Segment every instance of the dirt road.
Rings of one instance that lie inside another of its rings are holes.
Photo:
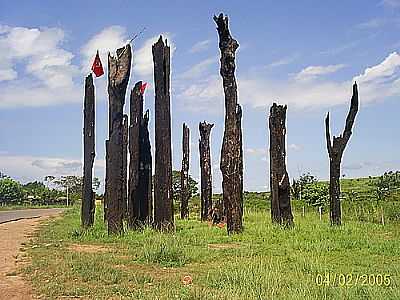
[[[36,229],[40,222],[52,216],[56,216],[63,211],[59,209],[44,209],[38,210],[34,210],[14,211],[0,212],[0,296],[0,300],[21,300],[32,299],[32,293],[29,283],[25,282],[21,276],[17,272],[18,267],[27,262],[22,256],[20,250],[22,243],[27,242]],[[19,221],[11,221],[17,219]],[[22,219],[24,218],[31,218],[29,219]]]

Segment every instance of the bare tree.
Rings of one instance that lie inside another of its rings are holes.
[[[212,170],[210,150],[210,136],[211,130],[214,124],[210,124],[204,121],[199,123],[200,138],[199,143],[200,164],[201,174],[201,220],[204,221],[211,217],[212,203]]]
[[[92,186],[93,166],[95,155],[95,93],[92,75],[90,73],[85,80],[84,110],[83,146],[84,148],[83,183],[83,192],[81,212],[81,223],[83,227],[88,227],[92,226],[94,222],[95,204],[95,200]]]
[[[121,233],[123,230],[123,210],[124,190],[124,183],[126,183],[123,177],[123,147],[124,143],[123,116],[123,109],[125,102],[125,95],[130,75],[132,52],[129,44],[124,47],[117,50],[116,58],[109,54],[108,59],[108,83],[109,105],[109,138],[106,144],[107,157],[106,186],[108,233]]]
[[[172,164],[171,141],[171,124],[170,101],[170,48],[167,44],[167,39],[164,44],[162,36],[160,36],[159,40],[153,45],[152,50],[154,66],[155,98],[155,166],[154,189],[154,224],[158,229],[169,230],[173,228],[174,220],[172,186]]]
[[[228,25],[228,18],[221,13],[218,17],[214,16],[214,20],[217,25],[217,29],[219,36],[219,46],[221,54],[221,61],[220,73],[222,77],[225,96],[225,126],[221,156],[220,168],[223,176],[222,189],[223,187],[223,199],[227,217],[227,227],[228,233],[238,233],[242,231],[243,199],[243,167],[241,143],[241,122],[242,112],[237,100],[237,86],[235,76],[235,53],[240,44],[231,36]]]
[[[286,116],[287,106],[278,105],[274,102],[270,110],[269,122],[270,136],[270,176],[271,198],[271,217],[273,222],[279,224],[289,227],[293,225],[293,218],[290,201],[290,184],[289,177],[286,166]]]
[[[130,228],[136,228],[141,226],[147,222],[151,222],[152,216],[152,162],[151,149],[148,130],[149,114],[147,110],[143,116],[143,104],[144,100],[141,91],[142,82],[138,81],[131,92],[130,101],[130,116],[129,139],[130,165],[129,163],[129,189],[128,203],[129,213],[128,224]]]
[[[348,142],[352,133],[352,129],[358,110],[359,105],[357,85],[355,82],[353,85],[353,94],[351,100],[350,109],[346,119],[345,127],[343,132],[339,137],[333,136],[333,141],[331,140],[329,124],[329,111],[325,120],[326,138],[327,148],[330,160],[330,184],[329,188],[330,198],[330,219],[331,225],[341,225],[341,215],[340,192],[340,172],[342,156]]]
[[[189,211],[188,204],[190,196],[189,185],[189,143],[190,137],[189,139],[190,132],[189,127],[183,122],[183,129],[182,148],[183,158],[182,156],[181,177],[181,219],[185,219],[189,218]]]

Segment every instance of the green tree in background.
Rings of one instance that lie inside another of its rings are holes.
[[[1,179],[0,180],[0,203],[3,204],[3,203],[8,204],[15,204],[20,203],[24,195],[22,187],[20,183],[10,178],[3,178]]]
[[[181,191],[181,172],[176,170],[173,170],[172,175],[172,183],[173,195],[174,201],[180,201]],[[197,192],[198,190],[198,186],[197,188],[198,183],[189,175],[189,185],[190,197],[194,196]]]

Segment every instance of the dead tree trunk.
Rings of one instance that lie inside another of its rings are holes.
[[[343,132],[339,137],[333,136],[333,142],[331,139],[329,125],[329,111],[325,120],[326,138],[327,148],[330,160],[330,185],[329,189],[330,195],[330,219],[331,225],[341,225],[341,215],[340,192],[340,169],[343,153],[352,133],[352,129],[358,109],[359,104],[358,101],[358,95],[357,84],[354,82],[353,89],[353,96],[352,94],[350,109],[346,119],[345,127]]]
[[[92,178],[93,166],[95,155],[95,93],[92,75],[91,74],[86,77],[85,82],[84,111],[84,126],[83,130],[84,140],[84,155],[83,178],[83,192],[81,212],[81,223],[84,228],[92,226],[94,222],[95,202],[92,184]]]
[[[107,165],[107,179],[106,183],[107,197],[107,212],[108,230],[109,234],[114,233],[121,233],[123,229],[123,210],[124,190],[124,181],[123,152],[124,137],[123,122],[123,107],[125,103],[125,95],[130,75],[132,53],[129,44],[124,47],[117,50],[117,56],[114,57],[109,54],[108,59],[108,72],[109,116],[109,135],[107,151],[108,160]]]
[[[130,103],[130,116],[129,139],[130,165],[129,163],[129,195],[128,199],[129,215],[128,224],[130,228],[136,228],[140,227],[147,222],[151,222],[152,212],[152,162],[151,149],[148,129],[149,115],[148,110],[143,117],[143,95],[140,90],[142,85],[142,81],[138,81],[131,92]]]
[[[290,201],[290,184],[289,177],[286,166],[286,114],[287,106],[278,105],[275,102],[270,109],[269,125],[270,133],[270,176],[271,198],[271,216],[273,223],[280,224],[289,227],[293,225],[293,218]]]
[[[189,218],[189,211],[188,204],[190,196],[189,183],[189,137],[190,131],[188,126],[184,122],[183,127],[183,132],[182,149],[183,157],[182,157],[181,176],[181,219],[185,219]]]
[[[173,206],[172,183],[172,164],[171,141],[171,125],[170,102],[170,48],[167,44],[167,41],[163,42],[162,35],[159,39],[153,46],[152,50],[154,66],[155,98],[155,166],[154,189],[154,224],[158,229],[169,230],[173,228],[174,221]]]
[[[123,189],[122,208],[123,218],[126,219],[128,214],[127,209],[127,191],[128,169],[127,171],[128,165],[127,159],[128,155],[128,115],[124,115],[123,118],[123,171]]]
[[[201,174],[201,220],[205,221],[211,218],[212,212],[212,171],[210,149],[210,133],[212,128],[215,124],[209,124],[204,121],[199,123],[200,138],[199,143],[200,164]]]
[[[240,106],[237,102],[237,88],[235,76],[235,53],[239,45],[237,41],[231,37],[228,26],[228,17],[224,17],[222,13],[218,17],[214,16],[214,20],[216,23],[219,36],[219,46],[221,54],[221,61],[220,73],[222,77],[225,96],[225,128],[221,156],[220,168],[223,176],[222,189],[223,187],[223,200],[227,215],[227,227],[228,233],[237,233],[242,231],[243,200],[242,196],[243,192],[242,177],[243,179],[242,169],[241,128],[240,129],[241,121],[241,110]]]
[[[138,195],[138,199],[141,199],[140,214],[139,219],[141,223],[146,223],[151,224],[153,220],[153,207],[152,184],[152,160],[151,147],[148,128],[149,118],[149,111],[148,109],[142,118],[140,127],[139,136],[140,140],[139,149],[140,154],[139,163],[139,172]]]

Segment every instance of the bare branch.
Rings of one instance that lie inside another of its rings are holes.
[[[329,116],[329,112],[328,112],[325,120],[326,138],[327,148],[329,156],[331,156],[332,152],[332,145],[330,133],[330,127],[329,122],[330,118]]]

